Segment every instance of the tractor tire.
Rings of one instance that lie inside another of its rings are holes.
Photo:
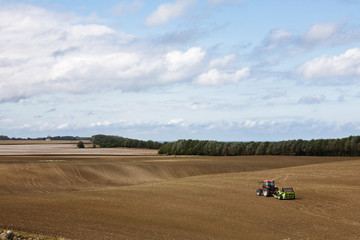
[[[266,188],[263,190],[263,196],[265,197],[269,197],[270,195],[270,190]]]
[[[256,190],[256,194],[257,196],[261,196],[262,194],[262,190],[260,188]]]

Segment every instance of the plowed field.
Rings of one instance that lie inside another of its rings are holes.
[[[142,156],[39,155],[35,156],[0,156],[0,227],[54,236],[61,236],[70,239],[360,239],[360,158],[260,156],[225,157],[167,156]],[[296,193],[297,200],[280,201],[274,198],[257,197],[255,193],[259,180],[274,179],[279,187],[293,187]]]

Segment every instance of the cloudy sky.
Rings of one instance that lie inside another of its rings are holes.
[[[203,139],[223,141],[267,141],[297,139],[337,138],[360,135],[360,0],[306,0],[296,1],[274,0],[190,0],[146,1],[142,0],[74,1],[33,0],[15,1],[0,0],[0,134],[12,137],[37,137],[62,135],[87,136],[102,133],[146,140],[170,141],[180,139]]]

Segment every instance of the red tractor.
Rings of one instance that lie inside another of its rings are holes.
[[[273,194],[277,193],[278,189],[278,188],[275,184],[274,180],[263,180],[265,181],[258,183],[262,186],[256,190],[256,195],[259,196],[263,195],[265,197],[273,196]]]

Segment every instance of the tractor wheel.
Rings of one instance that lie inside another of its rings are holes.
[[[262,192],[262,190],[260,188],[256,190],[256,194],[257,196],[261,196]]]
[[[270,190],[266,188],[263,190],[263,196],[265,197],[269,197],[270,195]]]

